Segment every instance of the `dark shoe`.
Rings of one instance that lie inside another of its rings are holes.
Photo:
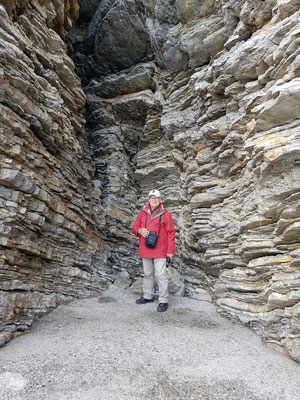
[[[168,307],[168,303],[159,303],[157,310],[159,312],[163,312],[167,311]]]
[[[137,301],[136,299],[136,304],[143,304],[150,303],[154,301],[154,299],[146,299],[143,297],[139,298]]]

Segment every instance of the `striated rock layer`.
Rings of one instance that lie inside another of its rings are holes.
[[[154,187],[162,191],[164,204],[175,217],[177,252],[171,275],[174,292],[182,294],[182,280],[184,276],[187,294],[202,297],[204,289],[212,295],[223,314],[234,317],[254,328],[266,341],[286,350],[295,360],[300,361],[300,261],[299,242],[300,220],[300,106],[300,22],[299,0],[82,0],[50,1],[0,0],[0,136],[0,203],[1,259],[0,300],[1,344],[28,327],[37,315],[75,297],[98,294],[109,279],[120,284],[140,288],[141,264],[137,257],[137,241],[131,233],[131,226],[139,208],[145,203],[148,191]],[[79,14],[78,22],[70,32],[67,46],[68,31]]]
[[[96,175],[103,187],[102,200],[107,212],[108,239],[113,248],[109,264],[113,270],[127,268],[133,276],[137,273],[136,242],[130,235],[130,227],[138,209],[144,203],[149,189],[155,187],[162,191],[165,206],[173,213],[177,228],[177,270],[184,275],[188,294],[193,295],[203,287],[213,295],[221,313],[233,316],[252,327],[269,342],[286,349],[295,360],[300,361],[300,256],[299,247],[300,213],[300,68],[300,13],[298,0],[218,0],[126,0],[89,2],[81,0],[81,22],[71,31],[70,40],[75,50],[74,60],[87,97],[86,117],[91,151],[96,167]],[[91,7],[96,10],[92,18]]]
[[[103,239],[105,235],[105,224],[104,211],[101,205],[99,189],[95,189],[92,183],[93,167],[87,148],[84,122],[80,114],[86,101],[64,41],[73,19],[77,17],[79,7],[76,1],[35,1],[11,1],[0,1],[0,157],[0,253],[0,345],[29,327],[35,318],[52,308],[75,297],[98,294],[106,284],[104,265],[109,254],[109,248]]]

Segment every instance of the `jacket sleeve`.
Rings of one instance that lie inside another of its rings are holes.
[[[142,212],[144,211],[140,211],[133,225],[132,230],[135,236],[139,237],[138,231],[141,227],[141,222]]]
[[[175,250],[175,232],[173,220],[171,215],[168,211],[167,213],[165,223],[166,223],[167,241],[168,245],[167,250],[167,254],[174,254]]]

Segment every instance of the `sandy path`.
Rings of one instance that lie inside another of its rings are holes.
[[[30,332],[19,337],[0,350],[0,400],[82,400],[155,399],[255,400],[300,399],[300,366],[290,358],[264,346],[256,335],[247,328],[224,319],[217,314],[213,305],[207,302],[177,297],[171,298],[169,310],[165,313],[156,312],[157,303],[142,305],[135,305],[136,296],[125,290],[112,287],[100,297],[76,301],[67,306],[61,306],[37,322]]]

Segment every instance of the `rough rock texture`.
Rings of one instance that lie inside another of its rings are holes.
[[[30,326],[35,317],[58,305],[75,297],[99,294],[106,285],[103,276],[109,249],[103,240],[105,233],[104,211],[100,201],[100,191],[92,185],[93,167],[87,148],[83,120],[80,114],[86,100],[64,42],[72,21],[78,13],[77,1],[0,1],[0,82],[0,227],[0,346],[12,337]]]
[[[213,297],[222,313],[232,316],[254,328],[265,340],[286,350],[295,360],[300,361],[300,260],[299,243],[300,221],[300,149],[299,145],[300,87],[300,0],[80,0],[81,16],[69,35],[70,47],[76,69],[67,54],[66,37],[73,21],[79,14],[76,0],[2,1],[0,11],[1,146],[1,265],[0,302],[3,343],[14,332],[26,329],[36,315],[72,297],[97,293],[108,279],[123,287],[131,284],[139,288],[140,262],[137,257],[137,242],[130,229],[138,210],[145,202],[149,189],[155,187],[162,191],[164,204],[173,214],[177,229],[174,291],[182,293],[182,276],[189,296],[206,296],[204,289]],[[87,151],[84,122],[80,114],[85,102],[86,129],[95,170]],[[81,90],[76,74],[80,77],[85,94]]]
[[[110,263],[113,269],[126,269],[132,277],[137,271],[136,242],[130,235],[130,226],[149,189],[155,187],[162,191],[165,206],[173,213],[177,228],[177,256],[175,267],[185,278],[188,293],[195,296],[201,288],[210,291],[222,313],[233,316],[252,327],[269,342],[286,349],[295,360],[300,360],[300,261],[299,242],[300,220],[300,149],[299,145],[300,87],[299,0],[218,0],[148,0],[133,2],[129,0],[102,0],[90,24],[76,26],[71,32],[70,39],[75,50],[74,60],[87,97],[86,117],[91,150],[96,167],[96,176],[103,186],[102,200],[107,210],[108,238],[113,247]]]

